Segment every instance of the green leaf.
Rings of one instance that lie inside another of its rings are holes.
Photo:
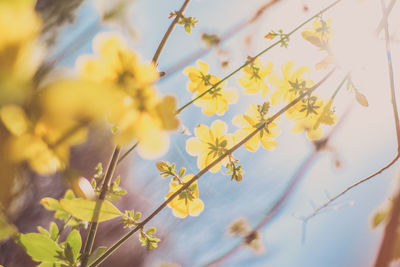
[[[82,245],[82,240],[80,234],[78,230],[72,230],[68,236],[66,240],[66,243],[70,246],[72,250],[73,256],[74,261],[76,261],[79,255],[80,250]]]
[[[96,260],[105,252],[107,248],[104,246],[99,246],[101,247],[97,247],[91,254],[88,259],[88,266],[89,266]]]
[[[50,262],[58,262],[57,256],[62,250],[56,242],[50,238],[38,233],[30,233],[26,234],[17,234],[17,242],[33,260],[39,262],[43,261]]]
[[[50,225],[49,229],[50,237],[52,240],[56,241],[56,238],[57,240],[59,234],[59,230],[57,224],[55,222],[51,222]]]
[[[42,204],[47,210],[51,210],[52,211],[61,209],[61,205],[60,207],[58,200],[57,200],[53,198],[47,197],[40,200],[40,204]]]
[[[40,231],[38,232],[46,236],[50,237],[50,234],[47,230],[40,226],[37,226],[37,230]]]
[[[146,232],[147,235],[151,236],[155,234],[156,230],[156,228],[154,227],[150,227],[152,228],[149,228]]]
[[[186,171],[186,169],[185,168],[181,168],[179,172],[179,176],[182,177],[183,177]]]
[[[69,200],[67,199],[61,199],[60,204],[63,209],[73,216],[77,218],[85,221],[96,222],[100,222],[115,218],[116,217],[123,216],[123,213],[116,208],[112,203],[106,200],[93,200],[78,198]],[[93,216],[94,214],[95,208],[97,208],[98,212],[97,216]]]

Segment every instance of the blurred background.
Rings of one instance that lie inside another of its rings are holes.
[[[354,94],[342,89],[335,100],[336,112],[339,119],[339,126],[323,128],[325,135],[334,130],[327,147],[312,157],[295,189],[283,207],[260,232],[265,249],[257,253],[244,245],[220,264],[223,266],[369,266],[373,264],[382,238],[383,226],[372,230],[371,219],[374,212],[394,191],[393,180],[400,175],[398,163],[372,180],[355,188],[304,224],[302,219],[312,213],[314,209],[353,183],[382,168],[395,157],[397,148],[393,114],[390,98],[388,71],[383,31],[375,32],[382,18],[380,1],[347,0],[340,3],[325,14],[323,18],[332,18],[332,49],[341,67],[317,92],[326,97],[331,95],[349,70],[355,85],[368,99],[369,107],[358,105],[354,100]],[[292,123],[283,117],[279,122],[281,129],[276,149],[272,152],[261,149],[254,153],[242,148],[234,153],[243,166],[245,173],[242,182],[231,181],[223,172],[215,174],[207,173],[199,181],[200,198],[204,201],[205,208],[199,217],[175,218],[167,207],[148,224],[157,227],[157,233],[162,241],[157,249],[147,252],[134,237],[101,266],[160,266],[164,264],[187,266],[202,266],[225,254],[240,243],[242,239],[227,235],[227,227],[233,220],[244,217],[253,228],[265,218],[266,213],[276,202],[299,169],[316,148],[303,134],[295,134],[290,131]],[[160,93],[176,95],[180,107],[191,99],[191,94],[186,88],[187,78],[182,72],[182,66],[193,65],[198,58],[208,63],[212,74],[223,77],[242,64],[248,56],[253,56],[273,42],[263,37],[271,30],[287,32],[332,2],[327,0],[272,1],[260,0],[219,0],[192,0],[184,13],[199,20],[191,34],[187,34],[182,26],[177,25],[166,45],[159,61],[158,69],[167,73],[156,85]],[[126,2],[111,21],[102,21],[102,12],[113,9],[120,1],[100,1],[92,0],[56,1],[38,0],[37,10],[42,14],[47,31],[41,36],[48,46],[46,57],[51,75],[75,75],[74,65],[78,56],[92,53],[92,40],[96,33],[112,31],[122,33],[129,41],[130,46],[145,60],[150,61],[162,37],[170,23],[169,13],[180,8],[182,0],[151,1],[137,0]],[[209,125],[216,119],[225,120],[231,133],[237,129],[231,122],[235,115],[244,113],[249,104],[265,102],[259,95],[244,95],[236,75],[227,81],[229,87],[237,87],[240,97],[238,103],[231,105],[224,116],[206,116],[194,104],[178,115],[186,131],[172,134],[169,153],[156,160],[144,160],[134,153],[116,170],[129,193],[116,205],[124,209],[134,209],[148,215],[161,203],[168,192],[168,181],[161,178],[154,164],[157,160],[175,162],[178,168],[186,167],[189,173],[198,173],[196,159],[185,152],[185,143],[199,123]],[[34,231],[36,225],[47,226],[53,215],[37,203],[43,196],[61,197],[65,189],[62,180],[32,177],[32,188],[14,220],[21,232]],[[277,47],[261,57],[262,62],[272,61],[276,71],[289,60],[293,60],[296,67],[309,66],[312,70],[309,76],[316,82],[326,74],[327,70],[316,70],[314,66],[324,58],[324,53],[305,41],[299,31],[292,36],[288,48]],[[90,141],[73,149],[71,157],[71,166],[82,171],[88,178],[92,175],[97,162],[107,163],[113,147],[107,135],[92,132]],[[391,39],[396,88],[399,95],[400,75],[400,4],[393,7],[388,20]],[[0,264],[7,266],[34,266],[23,255],[22,251],[10,242],[1,245]],[[118,239],[124,231],[116,219],[101,226],[95,245],[110,245]],[[221,40],[219,44],[210,48],[201,38],[204,33],[217,35]],[[303,28],[313,28],[311,22]]]

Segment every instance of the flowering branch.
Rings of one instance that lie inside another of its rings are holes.
[[[118,241],[112,246],[106,250],[104,254],[100,256],[97,260],[90,265],[90,267],[98,266],[101,263],[117,249],[128,239],[136,232],[142,228],[160,212],[176,197],[184,190],[186,190],[191,184],[195,182],[217,164],[236,150],[244,144],[259,132],[266,127],[276,119],[297,103],[302,100],[305,96],[313,92],[323,83],[330,77],[335,70],[335,67],[327,74],[317,83],[281,109],[251,133],[234,146],[221,155],[195,175],[195,176],[183,185],[180,189],[175,192],[167,199],[157,208],[145,219],[133,229],[126,234]]]
[[[284,207],[285,204],[294,191],[297,185],[301,180],[301,179],[315,160],[322,149],[327,146],[328,142],[343,123],[346,118],[347,118],[353,104],[350,104],[343,115],[341,120],[336,124],[325,138],[315,143],[313,152],[309,154],[294,174],[286,188],[279,198],[275,202],[270,209],[269,208],[264,216],[263,220],[260,221],[248,235],[248,236],[253,235],[258,231],[264,227],[275,218]],[[246,240],[244,236],[241,242],[237,244],[222,255],[217,258],[206,264],[206,266],[211,266],[219,264],[227,259],[235,253],[244,244],[242,243]],[[335,96],[338,91],[343,85],[348,76],[346,75],[345,79],[341,82],[338,88],[334,94]]]
[[[252,60],[247,60],[245,63],[233,71],[218,82],[216,83],[207,90],[200,94],[192,100],[187,103],[181,107],[176,111],[176,114],[178,114],[183,110],[194,102],[202,97],[208,93],[212,90],[216,88],[222,83],[237,73],[242,69],[253,62],[255,59],[259,57],[279,44],[281,44],[283,40],[282,39],[277,41],[251,58],[254,59]],[[314,15],[293,29],[293,30],[286,34],[288,38],[296,32],[306,24],[322,14],[343,0],[336,0],[331,4]]]

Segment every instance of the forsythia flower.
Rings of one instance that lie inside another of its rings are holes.
[[[245,93],[254,94],[260,91],[261,95],[265,98],[269,91],[268,85],[267,87],[266,83],[266,79],[269,74],[271,74],[273,66],[272,62],[268,62],[267,66],[263,66],[259,58],[257,58],[248,65],[243,68],[244,75],[238,78],[238,81],[241,86],[245,88]]]
[[[198,156],[197,164],[200,170],[202,169],[211,163],[216,159],[225,153],[228,149],[232,147],[233,143],[233,139],[231,135],[227,134],[227,127],[226,123],[220,120],[217,120],[212,123],[210,129],[205,125],[201,124],[196,127],[194,131],[195,137],[189,138],[186,142],[186,150],[190,155],[194,156]],[[210,169],[210,172],[217,173],[220,169],[222,164],[224,166],[228,163],[228,159],[226,156],[221,162],[217,163],[214,167]]]
[[[264,105],[257,105],[253,104],[249,106],[245,115],[239,115],[233,118],[233,122],[235,125],[241,128],[234,133],[235,140],[241,140],[250,134],[258,128],[269,119],[266,116],[269,107],[267,103],[262,104]],[[268,150],[272,150],[277,145],[276,141],[272,139],[278,135],[280,130],[278,125],[274,122],[271,122],[258,133],[245,143],[244,146],[250,151],[254,152],[258,150],[260,142],[264,148]]]
[[[296,98],[298,96],[313,85],[312,80],[302,78],[304,74],[311,71],[308,67],[301,67],[294,71],[293,72],[294,61],[290,61],[285,64],[282,68],[283,77],[278,76],[276,73],[272,73],[269,79],[270,83],[277,89],[271,95],[271,105],[279,105],[282,101],[289,102]]]
[[[223,83],[217,85],[216,88],[211,89],[210,91],[195,101],[194,105],[202,107],[202,112],[207,115],[212,115],[216,113],[218,115],[223,115],[228,109],[228,105],[231,104],[236,103],[238,99],[238,95],[236,90],[232,88],[230,89],[224,89],[226,82],[221,82]],[[221,79],[215,76],[208,73],[208,64],[199,60],[197,62],[199,68],[192,66],[185,68],[184,72],[189,78],[188,89],[190,92],[194,92],[193,98],[197,97],[201,94],[208,90],[214,85],[221,81]]]
[[[236,103],[238,99],[238,95],[236,90],[232,88],[228,89],[223,89],[225,83],[223,83],[218,86],[194,102],[194,105],[201,107],[203,113],[210,116],[216,113],[218,115],[223,115],[228,109],[228,104]]]
[[[331,19],[324,20],[321,18],[317,18],[313,23],[313,29],[311,30],[306,30],[302,32],[302,36],[303,38],[319,48],[323,50],[328,50],[329,48],[329,43],[331,39]]]
[[[168,207],[172,209],[174,216],[181,218],[187,217],[188,215],[193,216],[198,216],[204,209],[204,205],[203,201],[199,199],[198,185],[197,181],[192,183],[188,188],[184,190],[169,203]],[[170,182],[170,189],[169,193],[164,197],[167,199],[173,194],[177,191],[186,183],[193,178],[193,174],[188,174],[180,181],[174,180]]]
[[[298,102],[292,109],[295,110],[291,113],[288,113],[288,118],[296,122],[292,129],[293,132],[298,133],[305,131],[308,139],[313,140],[317,140],[323,137],[323,133],[321,124],[329,125],[333,125],[336,121],[336,116],[332,110],[332,106],[333,102],[332,99],[328,100],[325,104],[318,96],[314,95],[313,96],[306,98],[302,101]]]
[[[205,91],[220,80],[216,76],[209,74],[209,68],[208,64],[200,60],[197,61],[198,68],[191,66],[187,67],[184,69],[184,73],[188,76],[189,80],[188,84],[187,85],[188,90],[193,93],[196,92],[201,93]]]
[[[110,83],[116,86],[115,91],[123,92],[124,97],[116,110],[110,110],[109,120],[118,128],[118,132],[115,138],[115,142],[120,145],[125,145],[136,139],[140,143],[138,148],[139,152],[143,157],[152,158],[167,151],[169,144],[169,138],[166,131],[176,129],[178,125],[178,121],[175,116],[175,112],[176,100],[171,96],[167,96],[162,98],[158,95],[153,86],[159,76],[158,72],[153,64],[143,64],[133,52],[127,48],[122,39],[116,35],[106,34],[99,34],[94,41],[94,49],[96,56],[88,57],[81,57],[78,62],[82,78],[88,80],[103,84]]]
[[[19,106],[10,104],[2,107],[0,110],[0,117],[2,122],[5,127],[11,134],[8,140],[9,157],[11,161],[18,162],[27,161],[32,169],[41,174],[48,174],[53,173],[60,169],[64,168],[69,156],[69,146],[82,142],[86,136],[86,130],[82,129],[69,137],[57,146],[51,147],[47,142],[54,142],[60,138],[68,128],[64,129],[51,129],[39,121],[34,125],[29,121],[23,109]]]
[[[40,54],[38,50],[37,39],[41,29],[41,22],[34,9],[35,1],[0,1],[0,82],[1,86],[0,95],[0,105],[12,103],[21,103],[31,94],[30,89],[30,81],[36,71],[39,64]]]

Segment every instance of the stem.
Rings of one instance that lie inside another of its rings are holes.
[[[400,216],[400,190],[398,190],[395,198],[393,202],[394,203],[391,212],[389,221],[385,228],[384,236],[382,242],[376,261],[375,266],[378,267],[384,267],[389,266],[391,261],[394,248],[397,236],[396,232],[398,227]],[[397,154],[399,158],[400,152],[400,131],[399,120],[396,101],[394,86],[393,69],[392,65],[391,54],[390,39],[386,12],[385,5],[383,0],[381,0],[381,3],[383,18],[385,18],[384,23],[384,27],[386,46],[386,51],[389,71],[390,87],[391,95],[396,128],[398,150]]]
[[[252,62],[251,60],[247,60],[245,63],[226,76],[207,90],[190,101],[181,107],[176,111],[176,114],[178,114],[187,107],[200,98],[215,88],[235,74],[248,65]],[[331,4],[300,24],[287,34],[287,37],[290,37],[292,35],[306,24],[311,21],[337,4],[343,0],[336,0]],[[251,58],[255,59],[262,55],[268,51],[282,42],[282,40],[279,40],[274,43]]]
[[[100,194],[94,210],[92,221],[89,228],[89,233],[85,243],[82,255],[82,259],[81,266],[86,267],[88,262],[88,258],[92,250],[97,230],[98,226],[98,221],[97,223],[102,202],[105,198],[109,187],[110,182],[112,178],[118,162],[118,158],[120,153],[120,147],[116,145],[105,176],[103,180]]]
[[[352,189],[365,182],[380,174],[381,173],[392,166],[400,157],[400,155],[397,155],[394,159],[382,168],[381,169],[366,177],[348,187],[344,190],[333,197],[332,197],[326,202],[322,205],[317,208],[309,215],[305,218],[304,217],[304,221],[307,221],[316,215],[323,209],[330,205],[331,203],[345,194]]]
[[[387,22],[388,17],[391,12],[393,8],[395,3],[396,3],[396,0],[391,0],[391,1],[386,9],[378,26],[375,31],[375,35],[378,35],[380,32],[384,27],[384,26]]]
[[[348,76],[347,74],[338,86],[334,93],[332,94],[331,99],[333,100],[336,96],[338,92],[339,92],[346,80],[348,80],[350,76],[350,74],[348,74]]]
[[[90,265],[90,267],[98,266],[100,264],[117,249],[128,239],[136,232],[140,229],[144,227],[148,222],[160,212],[177,196],[183,191],[187,189],[190,185],[196,181],[227,156],[231,154],[254,136],[265,127],[272,122],[289,109],[304,98],[307,95],[314,91],[323,83],[330,77],[335,70],[335,67],[327,74],[317,83],[306,92],[305,92],[281,109],[271,117],[263,124],[243,139],[238,143],[208,165],[195,175],[192,179],[187,182],[179,189],[174,193],[157,208],[145,219],[133,229],[126,234],[118,241],[112,246],[106,250],[104,254],[100,256],[97,260]]]
[[[153,57],[152,61],[156,66],[159,57],[164,47],[166,42],[169,37],[175,26],[178,22],[180,18],[190,1],[191,0],[185,0],[184,4],[183,4],[175,18],[170,25],[163,37]]]
[[[134,145],[125,152],[119,159],[117,163],[118,164],[124,159],[128,156],[128,154],[134,150],[139,144],[139,141],[137,141]]]

